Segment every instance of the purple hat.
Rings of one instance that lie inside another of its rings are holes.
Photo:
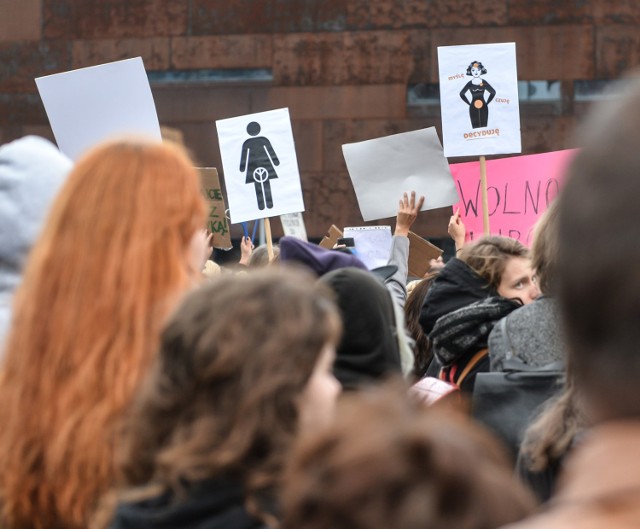
[[[279,239],[280,253],[280,260],[284,262],[287,261],[294,261],[302,264],[313,271],[319,277],[329,272],[342,268],[353,267],[368,271],[368,269],[364,263],[353,254],[345,252],[326,249],[315,244],[309,243],[290,236],[286,236]],[[385,269],[383,274],[377,273],[375,269],[372,272],[383,280],[397,271],[397,267],[394,266],[390,267],[380,267]]]

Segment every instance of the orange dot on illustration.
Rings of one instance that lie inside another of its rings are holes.
[[[482,108],[484,105],[483,101],[479,100],[476,100],[474,103],[474,107],[478,109]]]

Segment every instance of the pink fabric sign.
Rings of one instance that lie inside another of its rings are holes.
[[[525,245],[530,246],[532,228],[537,220],[557,194],[564,180],[566,169],[577,150],[573,149],[533,155],[519,156],[494,160],[490,160],[486,162],[490,227],[491,234],[507,236],[520,240]],[[453,206],[453,211],[460,207],[460,213],[467,231],[467,240],[473,240],[483,235],[482,207],[480,177],[480,166],[479,161],[451,165],[450,168],[461,200]]]

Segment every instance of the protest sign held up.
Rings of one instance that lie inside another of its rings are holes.
[[[293,137],[288,109],[285,108],[216,121],[230,213],[231,223],[237,223],[304,211],[304,206]]]
[[[139,57],[37,78],[36,83],[59,148],[65,154],[75,160],[91,147],[109,138],[121,136],[142,136],[161,141],[161,132],[154,102],[142,59]]]
[[[203,193],[208,202],[207,230],[213,234],[213,246],[220,249],[227,250],[232,248],[229,225],[227,218],[225,213],[226,209],[216,168],[198,168],[201,178],[203,189]]]
[[[521,153],[521,141],[515,43],[438,47],[438,52],[444,155],[450,157]]]
[[[576,150],[565,150],[549,153],[505,158],[486,162],[491,176],[491,183],[488,188],[488,214],[491,219],[491,233],[515,238],[527,246],[531,243],[531,232],[534,224],[557,194],[563,182],[564,174],[568,165],[575,154]],[[454,206],[454,210],[458,208],[465,224],[468,240],[476,239],[483,234],[482,214],[480,200],[479,162],[451,164],[451,169],[460,197],[460,202]]]
[[[458,200],[454,184],[435,127],[398,134],[341,146],[356,194],[363,220],[368,221],[396,216],[397,203],[383,198],[396,195],[399,190],[415,190],[417,195],[425,196],[424,210],[449,206]]]

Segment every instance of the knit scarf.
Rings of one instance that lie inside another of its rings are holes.
[[[432,331],[428,336],[432,346],[434,354],[443,366],[449,366],[471,351],[477,351],[487,347],[488,337],[495,323],[522,305],[518,302],[501,297],[495,296],[474,303],[445,315],[438,319]]]

